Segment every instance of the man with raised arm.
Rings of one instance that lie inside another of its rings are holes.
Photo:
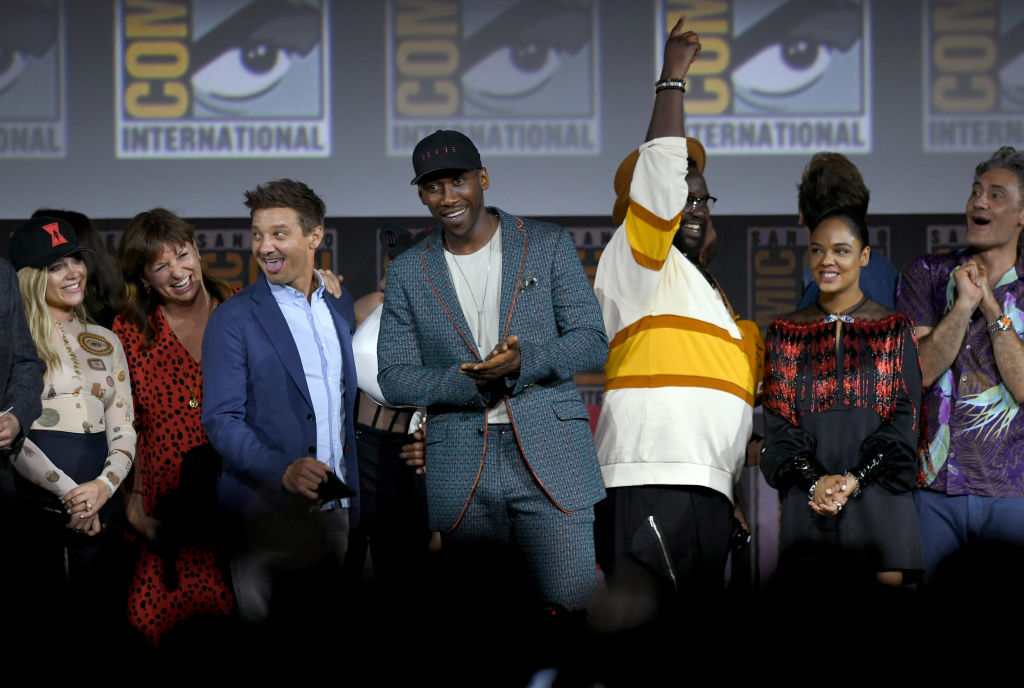
[[[711,239],[709,209],[714,202],[702,174],[706,154],[699,140],[684,138],[684,78],[701,48],[698,36],[678,21],[666,42],[661,79],[657,82],[654,107],[645,143],[622,163],[615,177],[618,200],[613,216],[619,226],[599,260],[595,287],[611,340],[603,407],[595,437],[608,497],[598,508],[598,542],[602,568],[612,576],[646,571],[674,589],[722,588],[733,520],[733,486],[740,473],[751,428],[755,385],[764,357],[759,333],[739,327],[722,291],[700,258]]]

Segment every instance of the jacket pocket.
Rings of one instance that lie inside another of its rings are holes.
[[[427,423],[424,429],[424,444],[428,446],[442,442],[445,438],[447,433],[443,424],[437,421],[432,420]]]
[[[575,399],[569,399],[552,402],[552,406],[555,413],[558,418],[563,421],[577,419],[585,420],[589,422],[590,417],[586,407],[581,400]]]

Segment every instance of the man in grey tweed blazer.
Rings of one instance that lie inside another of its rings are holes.
[[[573,374],[602,366],[609,350],[600,310],[569,235],[557,225],[528,220],[483,205],[483,195],[490,182],[473,142],[456,131],[438,131],[417,144],[413,157],[419,196],[441,227],[390,263],[378,348],[380,386],[389,403],[429,408],[426,447],[428,505],[432,529],[443,531],[445,552],[497,545],[514,546],[528,575],[537,603],[576,611],[586,606],[596,586],[593,538],[593,505],[605,495],[591,434],[588,413],[574,385]]]

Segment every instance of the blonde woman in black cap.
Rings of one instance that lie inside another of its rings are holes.
[[[62,219],[43,216],[31,219],[11,237],[10,258],[18,273],[21,295],[34,344],[46,367],[42,399],[42,415],[29,427],[21,450],[14,459],[24,528],[31,551],[20,563],[30,568],[30,583],[46,591],[46,599],[64,609],[68,606],[100,614],[90,620],[107,619],[120,610],[113,598],[122,583],[115,573],[121,533],[107,526],[119,522],[120,501],[111,499],[127,475],[135,454],[134,412],[125,354],[117,337],[107,329],[89,323],[83,306],[88,274],[73,228]]]

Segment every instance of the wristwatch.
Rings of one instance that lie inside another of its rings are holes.
[[[1008,315],[1004,312],[994,321],[988,324],[986,329],[989,334],[997,331],[1008,331],[1012,329],[1012,321]]]

